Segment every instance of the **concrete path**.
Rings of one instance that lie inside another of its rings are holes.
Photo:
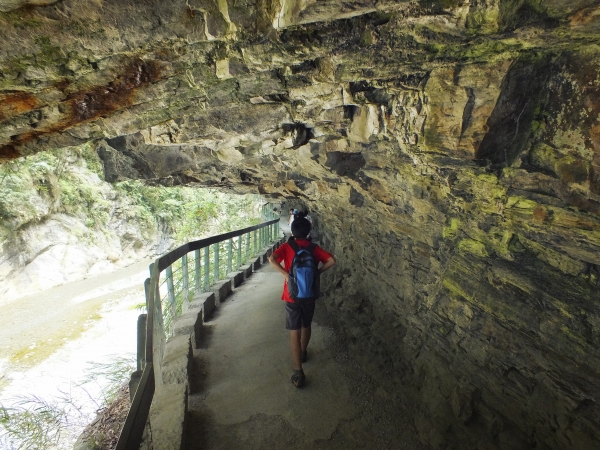
[[[205,449],[384,449],[420,449],[408,412],[401,413],[403,406],[391,403],[373,380],[369,379],[343,350],[330,327],[325,326],[326,318],[323,306],[318,304],[309,351],[309,360],[304,366],[308,384],[302,389],[295,388],[289,380],[293,370],[289,348],[289,333],[285,328],[284,304],[280,299],[284,279],[268,264],[255,273],[222,304],[213,319],[205,325],[204,346],[194,354],[195,378],[192,382],[187,433],[188,450]]]

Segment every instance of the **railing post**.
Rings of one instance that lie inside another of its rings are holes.
[[[254,247],[253,245],[254,255],[256,254],[258,250],[257,245],[257,230],[254,230],[253,233],[253,241]]]
[[[231,237],[228,242],[228,252],[227,269],[227,273],[231,273],[232,271],[232,260],[233,244],[233,240]]]
[[[215,284],[220,278],[219,271],[219,243],[215,243],[217,244],[214,244],[214,280]]]
[[[243,242],[242,235],[241,235],[239,236],[238,236],[237,255],[237,263],[236,270],[240,270],[239,269],[241,266],[242,262],[241,258],[241,254]]]
[[[199,249],[194,251],[195,259],[195,293],[197,294],[200,292],[201,288],[201,283],[200,278],[201,280],[200,250]]]
[[[176,310],[174,287],[172,270],[172,266],[169,265],[166,269],[167,285],[167,289],[169,304],[171,311],[171,321],[175,320]]]
[[[183,296],[182,311],[183,312],[187,311],[189,304],[189,282],[188,263],[187,254],[182,256],[181,260],[182,266],[182,292]]]
[[[142,314],[138,316],[137,327],[137,358],[136,371],[142,371],[145,365],[146,341],[147,314]]]
[[[145,348],[144,352],[145,362],[152,361],[153,359],[152,345],[153,341],[153,337],[152,333],[154,328],[154,302],[153,295],[151,287],[152,281],[152,275],[154,263],[150,264],[150,278],[147,278],[144,283],[145,296],[146,300],[146,311],[148,316],[147,323],[150,323],[150,326],[146,328]],[[156,293],[154,293],[154,298],[156,297]]]
[[[204,283],[203,290],[204,292],[208,291],[209,285],[209,270],[210,266],[209,257],[209,247],[207,246],[208,247],[204,247]]]
[[[250,246],[251,236],[251,232],[248,232],[247,234],[246,247],[246,260],[248,260],[250,252]]]

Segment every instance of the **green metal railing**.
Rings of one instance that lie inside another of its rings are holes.
[[[210,290],[210,286],[245,264],[263,248],[280,238],[279,217],[265,204],[262,208],[263,217],[269,221],[243,229],[187,243],[157,259],[150,266],[150,277],[145,282],[147,315],[141,315],[138,324],[138,371],[140,380],[116,448],[120,450],[139,448],[149,412],[156,384],[162,384],[161,364],[167,339],[172,336],[175,319],[185,312],[194,296],[200,293]]]
[[[197,294],[209,291],[210,286],[220,280],[225,279],[227,274],[237,270],[243,265],[247,263],[256,252],[276,239],[278,235],[278,222],[269,225],[260,227],[236,236],[229,237],[219,241],[190,251],[179,258],[160,272],[159,288],[165,331],[167,338],[172,335],[172,324],[175,318],[182,314],[186,310],[190,300]],[[219,238],[227,235],[221,235],[214,238]],[[187,246],[195,244],[190,242]]]

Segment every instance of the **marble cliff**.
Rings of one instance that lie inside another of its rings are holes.
[[[0,0],[0,158],[5,161],[47,149],[94,142],[109,182],[135,177],[166,185],[182,184],[261,194],[302,204],[311,209],[322,243],[338,257],[339,265],[327,277],[327,307],[334,310],[350,344],[373,372],[391,380],[390,392],[401,389],[419,404],[414,414],[422,439],[434,448],[505,449],[600,449],[600,4],[595,0],[427,0],[408,2],[397,0],[186,0],[165,1],[99,0]]]

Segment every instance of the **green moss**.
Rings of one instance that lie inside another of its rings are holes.
[[[510,252],[519,253],[524,252],[526,249],[521,242],[519,236],[515,234],[512,234],[507,244],[507,247]]]
[[[459,250],[481,257],[487,257],[489,256],[485,246],[482,242],[471,239],[464,239],[459,242],[458,246]]]
[[[527,210],[533,210],[538,204],[534,201],[518,196],[509,196],[506,203],[506,208],[513,208]]]
[[[36,36],[34,40],[39,47],[40,51],[34,55],[35,57],[36,64],[41,67],[51,65],[60,65],[62,61],[66,61],[67,56],[59,46],[52,45],[50,37],[46,36]]]
[[[466,30],[480,34],[490,34],[498,32],[498,14],[497,10],[484,8],[482,9],[476,9],[468,14],[465,23]]]
[[[66,172],[59,180],[61,205],[66,213],[84,218],[86,226],[90,228],[99,227],[103,227],[109,221],[111,205],[104,197],[100,187],[96,185],[90,185],[72,173]]]
[[[31,55],[24,55],[18,57],[9,59],[3,62],[0,66],[5,76],[12,78],[16,77],[19,73],[25,71],[29,66],[33,64],[35,58]]]
[[[10,224],[6,227],[8,230],[17,228],[26,222],[35,221],[39,219],[36,209],[31,200],[32,196],[36,195],[35,183],[34,178],[36,174],[31,173],[25,159],[21,159],[0,166],[0,221]]]
[[[546,169],[552,169],[556,158],[554,149],[548,145],[543,143],[538,145],[534,146],[530,152],[530,159],[531,163],[538,167]]]
[[[500,2],[499,13],[499,24],[502,31],[509,31],[530,24],[538,24],[546,22],[549,18],[547,12],[547,8],[545,0],[505,0]]]
[[[555,149],[545,144],[539,144],[530,150],[529,159],[531,164],[536,167],[546,171],[550,172],[564,181],[568,183],[581,183],[587,181],[591,170],[589,161],[583,159],[578,155],[576,157],[571,154],[563,155],[559,154]]]
[[[498,180],[496,176],[491,174],[481,173],[483,174],[478,174],[476,177],[479,181],[496,185],[498,184]]]
[[[423,7],[432,9],[434,11],[438,11],[441,9],[450,9],[455,8],[462,2],[459,0],[420,0],[419,2]]]
[[[513,259],[509,246],[513,233],[508,230],[495,229],[490,231],[486,244],[495,254],[504,259],[509,260]]]
[[[366,47],[372,45],[374,42],[373,36],[371,30],[365,30],[361,35],[359,41],[359,45]]]
[[[38,51],[34,53],[20,56],[0,62],[0,70],[4,76],[0,81],[0,87],[15,88],[15,84],[14,80],[19,78],[31,66],[40,68],[51,67],[57,68],[62,65],[67,63],[68,57],[60,47],[52,44],[49,36],[37,36],[34,40],[38,47]]]
[[[82,157],[86,164],[87,168],[98,175],[101,180],[104,180],[104,173],[103,164],[101,160],[95,150],[94,146],[88,143],[80,147],[78,147],[76,151],[79,156]]]
[[[20,28],[36,28],[40,27],[43,23],[43,21],[37,17],[34,16],[30,13],[24,13],[23,8],[18,10],[12,11],[4,13],[0,16],[5,21],[14,26]]]
[[[519,51],[522,49],[522,44],[515,41],[492,40],[488,39],[484,40],[479,40],[470,44],[467,48],[461,47],[457,53],[462,59],[473,60],[489,60],[496,56],[501,54]]]
[[[460,224],[460,219],[456,218],[450,218],[448,221],[448,225],[443,227],[443,229],[442,233],[444,238],[449,238],[453,237],[457,235]]]
[[[467,300],[472,301],[472,298],[464,291],[460,285],[453,280],[449,278],[444,278],[443,280],[443,284],[446,289],[456,296],[461,297]]]

